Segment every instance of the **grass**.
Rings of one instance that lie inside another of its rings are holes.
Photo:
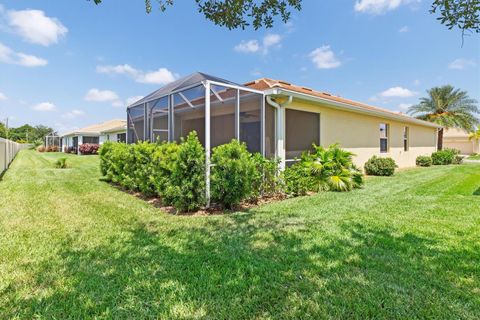
[[[162,318],[167,319],[320,319],[324,318],[363,319],[367,318],[384,319],[478,319],[480,315],[480,164],[469,164],[405,170],[392,177],[367,178],[366,188],[348,193],[325,193],[266,205],[247,212],[218,216],[177,216],[165,214],[147,203],[112,187],[100,180],[97,156],[68,156],[69,169],[55,169],[54,163],[61,155],[22,151],[0,183],[0,319]]]
[[[480,160],[480,154],[475,154],[471,155],[468,157],[467,158],[467,159],[472,160]]]

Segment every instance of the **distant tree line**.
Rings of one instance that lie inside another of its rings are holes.
[[[7,131],[5,124],[0,122],[0,138],[7,138],[13,141],[27,143],[43,143],[45,136],[55,131],[48,126],[40,125],[33,126],[28,124],[15,128],[9,128]]]

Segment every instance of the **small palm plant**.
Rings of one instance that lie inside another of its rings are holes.
[[[469,131],[480,121],[476,118],[476,114],[480,113],[477,105],[477,101],[469,97],[466,91],[462,91],[450,85],[446,85],[441,87],[435,87],[427,91],[429,97],[424,97],[420,99],[420,103],[411,107],[408,111],[408,113],[417,117],[417,118],[438,124],[444,127],[438,131],[438,149],[442,151],[443,145],[443,140],[444,128],[460,128]]]
[[[314,145],[314,152],[305,153],[302,157],[301,163],[309,170],[310,174],[314,179],[316,192],[323,191],[349,191],[355,188],[360,188],[363,184],[363,176],[359,169],[354,166],[352,161],[353,153],[341,149],[338,144],[334,144],[326,148]]]

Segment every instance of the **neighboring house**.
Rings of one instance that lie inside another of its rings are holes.
[[[235,138],[246,143],[250,152],[259,152],[267,157],[279,159],[282,167],[291,164],[305,151],[311,149],[312,143],[324,146],[336,143],[355,154],[354,162],[361,167],[371,156],[392,157],[401,168],[415,166],[415,158],[420,155],[429,155],[436,150],[438,125],[413,118],[409,116],[382,109],[283,81],[264,78],[241,85],[201,73],[195,73],[169,84],[127,107],[128,130],[126,139],[130,144],[140,140],[150,140],[177,141],[193,130],[197,131],[200,140],[205,147],[208,165],[212,148],[230,141]]]
[[[126,142],[127,123],[125,120],[115,119],[76,130],[72,132],[66,133],[61,136],[61,143],[62,149],[65,153],[66,148],[73,148],[74,152],[78,152],[78,147],[83,144],[87,143],[96,144],[102,144],[106,141],[122,142]]]
[[[463,129],[453,128],[445,130],[444,134],[443,147],[446,148],[450,148],[460,150],[460,154],[469,155],[475,153],[480,153],[480,141],[472,140],[469,139],[469,133]]]

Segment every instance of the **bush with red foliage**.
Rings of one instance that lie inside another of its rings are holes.
[[[82,155],[89,155],[98,154],[99,144],[94,144],[87,143],[80,145],[79,150]]]

